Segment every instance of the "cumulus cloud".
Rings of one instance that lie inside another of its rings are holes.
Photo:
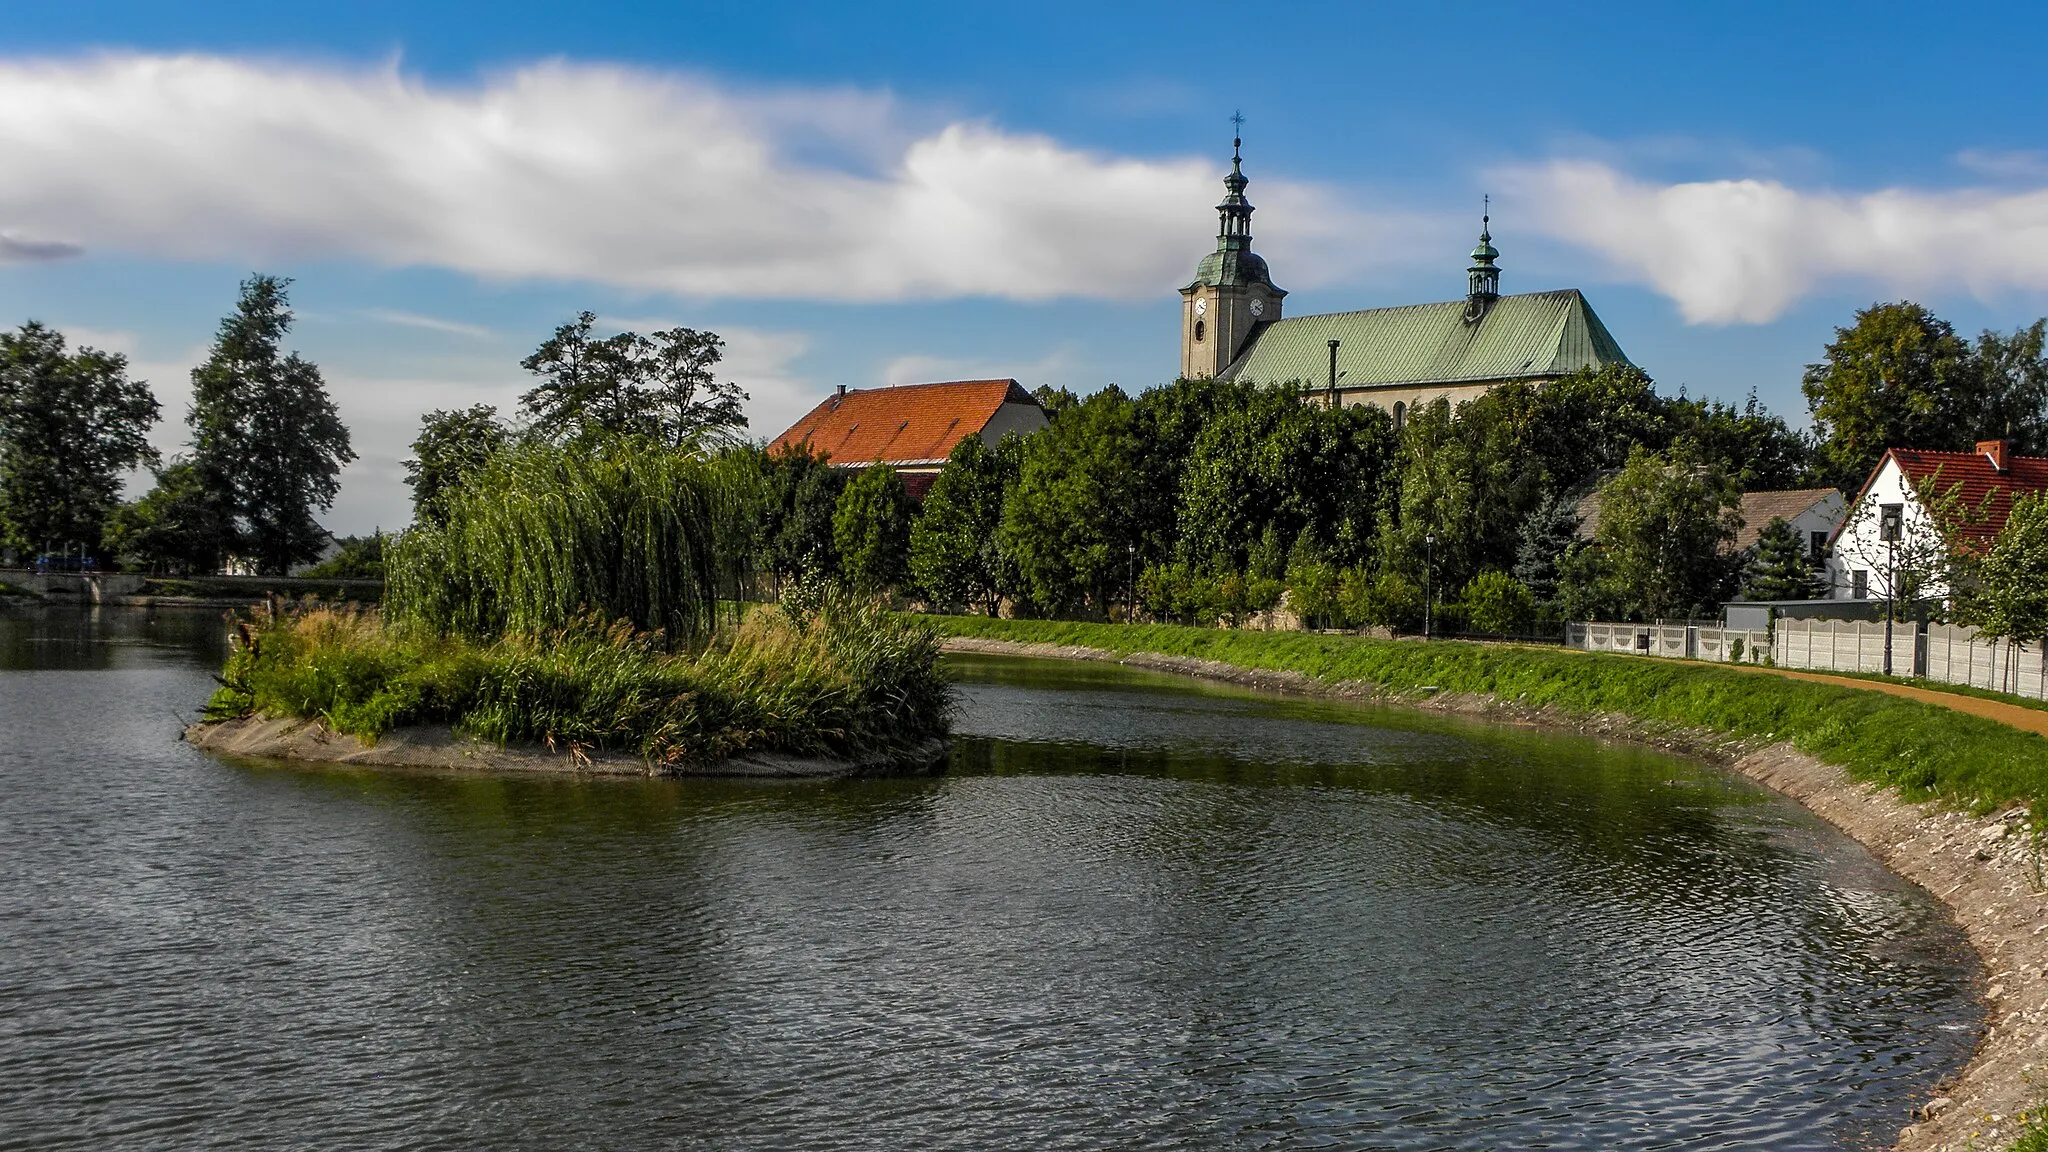
[[[1774,180],[1738,179],[1662,184],[1636,179],[1603,162],[1558,161],[1508,171],[1502,176],[1533,210],[1534,222],[1543,232],[1598,252],[1623,273],[1638,278],[1676,302],[1686,320],[1695,323],[1761,323],[1773,320],[1804,295],[1831,281],[1873,282],[1893,293],[1961,288],[1987,298],[2006,291],[2048,289],[2048,190],[1976,190],[1924,191],[1896,188],[1860,193],[1802,190]]]
[[[1143,159],[1106,155],[977,122],[928,123],[887,96],[837,89],[742,91],[684,75],[559,61],[535,64],[466,85],[432,85],[391,66],[352,68],[199,55],[116,54],[81,59],[0,61],[0,152],[9,158],[0,190],[0,228],[70,238],[90,248],[159,257],[263,262],[341,256],[392,266],[439,266],[485,277],[568,279],[691,295],[864,301],[983,295],[1016,299],[1152,296],[1177,283],[1206,245],[1221,170],[1212,159]],[[1261,181],[1274,202],[1328,212],[1294,218],[1278,247],[1303,252],[1296,278],[1326,278],[1401,230],[1314,187]],[[77,250],[8,239],[0,258],[48,258]]]

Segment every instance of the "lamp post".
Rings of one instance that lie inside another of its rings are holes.
[[[1431,590],[1431,583],[1433,572],[1433,548],[1435,537],[1433,531],[1425,534],[1425,577],[1424,582],[1425,604],[1425,619],[1424,638],[1427,642],[1431,637],[1433,606]]]
[[[1880,507],[1880,534],[1887,547],[1886,611],[1883,659],[1883,673],[1888,676],[1893,675],[1893,632],[1896,596],[1896,545],[1901,535],[1903,503],[1888,503]]]

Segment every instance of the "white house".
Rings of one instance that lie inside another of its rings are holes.
[[[1985,548],[2004,526],[2016,496],[2048,489],[2048,458],[2012,455],[2008,441],[1981,441],[1971,453],[1890,448],[1852,502],[1827,561],[1831,599],[1888,599],[1932,565],[1948,546],[1918,493],[1956,494],[1964,508],[1976,513],[1955,528],[1962,547]],[[1883,524],[1887,509],[1893,509],[1900,525],[1896,542],[1884,539]],[[1938,578],[1928,578],[1921,588],[1925,595],[1944,599],[1948,591]]]

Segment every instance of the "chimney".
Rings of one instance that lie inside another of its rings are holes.
[[[1979,441],[1976,445],[1976,452],[1987,457],[1995,470],[2002,474],[2009,470],[2010,441],[2002,439],[1995,440]]]
[[[847,391],[847,387],[844,383],[837,385],[836,394],[833,400],[833,405],[835,409],[844,398]]]

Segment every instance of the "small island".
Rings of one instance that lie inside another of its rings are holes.
[[[882,600],[828,585],[786,590],[777,606],[749,604],[745,530],[758,507],[759,478],[748,453],[708,454],[634,435],[564,446],[537,438],[497,447],[427,505],[431,513],[391,543],[386,601],[381,609],[273,601],[237,626],[219,686],[187,740],[219,753],[395,767],[632,775],[838,776],[929,770],[945,761],[951,692],[938,669],[939,642],[931,627],[893,615]]]

